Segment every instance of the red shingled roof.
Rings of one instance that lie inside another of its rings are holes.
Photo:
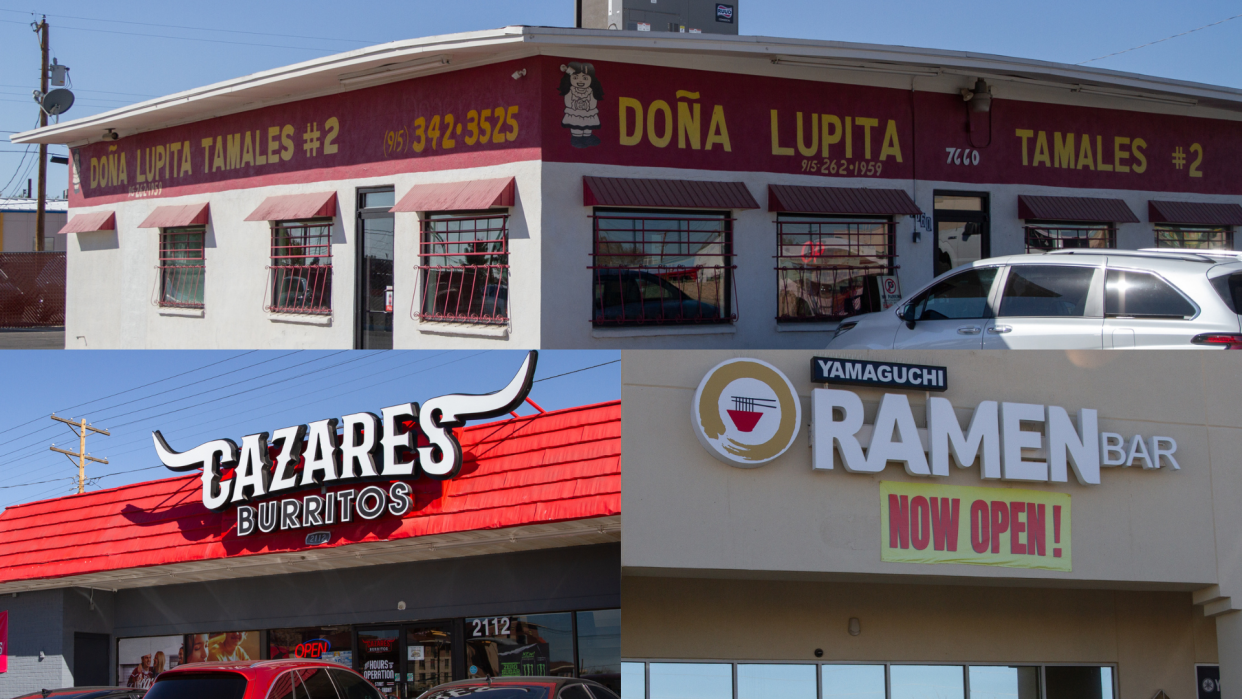
[[[374,521],[332,525],[332,546],[601,517],[620,514],[620,402],[610,402],[468,427],[458,432],[464,456],[461,475],[450,481],[412,480],[414,509],[403,518],[383,516]],[[42,579],[193,561],[201,561],[305,549],[305,530],[235,537],[235,510],[212,513],[201,504],[201,482],[198,473],[10,507],[0,514],[0,582]]]

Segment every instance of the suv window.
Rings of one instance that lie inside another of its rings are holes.
[[[242,699],[247,687],[247,681],[243,676],[233,673],[214,672],[210,673],[183,673],[162,675],[145,695],[145,699]]]
[[[1194,316],[1196,308],[1168,283],[1152,273],[1126,270],[1108,269],[1105,288],[1105,316],[1183,318]]]
[[[975,319],[987,317],[987,300],[997,273],[997,267],[987,267],[968,270],[943,280],[910,302],[903,311],[903,319],[917,321],[955,319]]]
[[[328,676],[326,668],[310,668],[298,671],[299,677],[299,699],[339,699],[332,682]]]
[[[607,688],[596,686],[591,686],[590,689],[596,699],[618,699],[617,695]]]
[[[1242,277],[1242,273],[1233,273],[1219,276],[1211,279],[1211,283],[1218,294],[1233,313],[1242,313]]]
[[[1015,265],[1010,267],[998,316],[1006,317],[1085,317],[1087,300],[1096,267],[1087,267],[1051,265]]]
[[[341,699],[381,699],[380,694],[368,683],[361,677],[349,671],[334,669],[329,669],[332,678],[336,683]]]

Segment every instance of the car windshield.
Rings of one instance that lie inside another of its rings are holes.
[[[424,695],[421,699],[450,699],[458,697],[469,697],[473,699],[547,699],[548,691],[546,687],[530,685],[499,685],[495,686],[481,685],[473,685],[447,688]]]
[[[211,673],[191,673],[162,675],[145,695],[145,699],[242,699],[248,682],[243,676],[233,673],[213,672]]]

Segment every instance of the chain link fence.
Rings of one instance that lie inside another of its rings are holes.
[[[66,256],[64,252],[23,252],[19,253],[0,253],[0,328],[60,327],[64,325],[65,317]]]

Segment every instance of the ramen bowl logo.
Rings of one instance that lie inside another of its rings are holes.
[[[791,383],[781,371],[766,362],[753,359],[735,359],[721,363],[708,372],[699,385],[692,406],[692,421],[697,438],[713,456],[731,465],[746,468],[757,467],[780,456],[791,446],[798,433],[801,420],[801,406]]]

